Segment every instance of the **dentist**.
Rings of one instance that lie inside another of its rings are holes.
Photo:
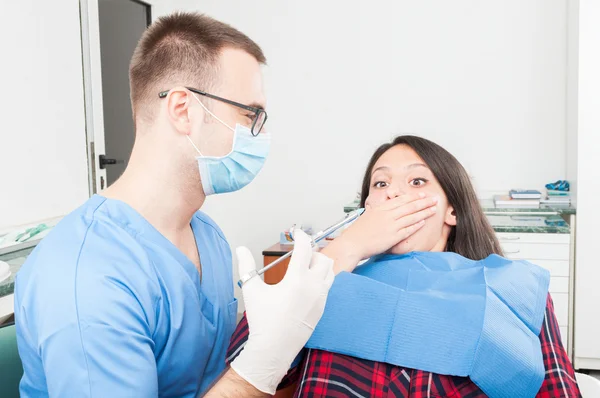
[[[266,60],[257,44],[230,26],[196,13],[178,13],[158,19],[143,35],[130,63],[130,85],[136,137],[129,164],[120,179],[100,195],[96,195],[68,216],[38,246],[17,275],[15,305],[18,345],[25,372],[19,387],[22,397],[154,397],[159,396],[194,397],[203,392],[212,397],[258,397],[273,393],[320,318],[335,271],[352,270],[359,260],[372,255],[364,247],[377,247],[383,251],[417,231],[435,203],[428,199],[403,195],[367,212],[357,221],[362,227],[349,230],[321,253],[312,253],[308,237],[300,232],[285,280],[271,287],[255,277],[242,287],[250,330],[248,342],[229,370],[225,368],[225,353],[235,325],[237,306],[233,293],[231,252],[221,229],[200,210],[207,195],[237,191],[252,181],[264,164],[270,142],[265,123],[267,119],[260,67]],[[248,248],[237,249],[240,275],[256,268]]]

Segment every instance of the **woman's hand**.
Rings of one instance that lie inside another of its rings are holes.
[[[395,245],[411,236],[423,226],[426,219],[436,214],[436,205],[439,198],[424,197],[424,193],[402,195],[374,206],[366,205],[366,210],[343,234],[325,247],[321,252],[334,260],[334,270],[337,274],[342,271],[352,271],[361,260],[386,251]]]

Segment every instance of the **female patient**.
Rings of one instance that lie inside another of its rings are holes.
[[[479,260],[494,254],[503,255],[493,230],[482,211],[467,173],[459,162],[449,153],[437,144],[422,138],[411,136],[399,136],[391,143],[383,145],[376,150],[369,163],[363,180],[361,196],[361,206],[375,206],[395,197],[416,191],[425,193],[429,196],[438,196],[437,213],[409,238],[399,242],[389,250],[394,254],[403,254],[415,251],[454,252],[470,259]],[[302,362],[288,373],[277,396],[314,397],[336,397],[345,396],[368,397],[372,396],[419,397],[485,397],[484,393],[467,377],[448,376],[371,361],[319,350],[306,350]],[[552,300],[548,297],[540,339],[546,373],[545,378],[537,397],[579,397],[580,393],[575,379],[573,368],[561,342],[558,325],[553,309]],[[244,318],[231,339],[230,353],[234,353],[247,338],[249,332]]]

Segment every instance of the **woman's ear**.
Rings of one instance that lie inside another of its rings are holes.
[[[365,201],[365,209],[370,209],[372,207],[370,201],[370,196],[367,196],[366,200]]]
[[[446,211],[445,220],[444,220],[446,224],[452,226],[456,226],[457,223],[456,212],[453,207],[449,205]]]

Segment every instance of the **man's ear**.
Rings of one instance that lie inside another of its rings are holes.
[[[451,205],[449,205],[446,211],[445,220],[444,220],[446,224],[452,226],[456,226],[457,222],[456,213],[454,209]]]
[[[191,133],[190,108],[191,103],[194,99],[189,91],[183,87],[177,87],[169,91],[166,98],[167,104],[167,111],[169,120],[179,134],[189,135]]]

